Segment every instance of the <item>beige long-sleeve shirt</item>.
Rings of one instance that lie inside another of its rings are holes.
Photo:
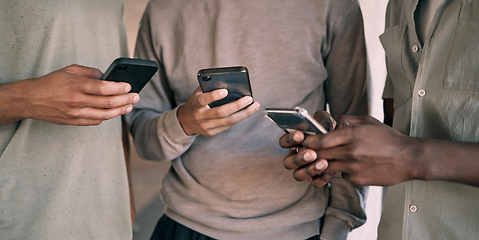
[[[60,239],[79,240],[132,239],[132,234],[127,175],[121,139],[121,122],[119,117],[104,122],[97,126],[75,126],[59,125],[32,119],[24,119],[20,121],[0,126],[0,240],[45,240]],[[97,68],[104,71],[115,58],[127,55],[126,40],[122,19],[123,7],[123,0],[60,0],[20,1],[0,0],[0,85],[24,79],[39,77],[72,64],[78,64]]]

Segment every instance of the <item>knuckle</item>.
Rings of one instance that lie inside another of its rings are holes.
[[[230,117],[226,117],[224,121],[224,125],[226,126],[230,126],[235,124],[240,121],[239,120],[239,119],[231,117],[230,119]]]
[[[211,137],[215,135],[215,131],[209,130],[205,130],[205,135]]]
[[[349,174],[343,172],[342,174],[342,178],[348,181],[351,181],[351,178]]]
[[[366,154],[365,153],[366,150],[359,145],[360,144],[355,143],[351,143],[349,147],[348,148],[349,157],[354,160],[358,160],[363,158]]]
[[[204,121],[204,118],[202,113],[194,112],[191,115],[191,117],[193,121],[194,122],[200,123],[198,124],[201,126],[202,126]]]
[[[215,115],[215,117],[220,118],[224,118],[228,116],[228,112],[224,109],[226,108],[220,107],[219,106],[216,110]]]
[[[339,118],[339,122],[345,122],[347,119],[347,115],[341,115]]]
[[[322,136],[319,134],[317,135],[311,136],[307,136],[308,140],[308,148],[317,149],[315,150],[321,149],[328,145],[327,139],[326,139]],[[313,141],[309,139],[314,139],[314,141]]]
[[[93,68],[91,69],[93,74],[99,76],[97,77],[101,77],[103,75],[102,71],[96,68]]]
[[[90,125],[95,126],[101,125],[100,124],[104,121],[102,120],[95,120],[91,122]]]
[[[66,114],[69,118],[74,119],[79,119],[80,117],[80,112],[75,110],[69,110],[65,112],[67,113]]]
[[[106,111],[103,115],[102,120],[108,120],[113,118],[117,116],[118,114],[115,113],[111,111]]]
[[[354,126],[349,126],[349,127],[344,129],[344,134],[347,139],[353,139],[357,137],[358,135],[358,126],[356,126],[352,125]]]
[[[76,108],[80,107],[84,105],[83,101],[82,101],[78,98],[73,98],[75,97],[71,98],[67,101],[67,104],[69,107]]]
[[[114,97],[107,97],[104,99],[104,103],[103,104],[105,108],[111,108],[115,106],[114,102],[115,104],[115,102],[113,98]]]
[[[365,180],[359,177],[351,176],[347,177],[349,178],[348,182],[349,181],[358,185],[362,185],[360,186],[366,185],[366,184]]]
[[[76,64],[72,64],[68,66],[64,69],[69,70],[76,70],[80,68],[80,65]]]
[[[199,129],[201,129],[202,135],[208,136],[210,137],[215,135],[215,129],[213,129],[209,127],[204,123],[202,123],[199,125]]]
[[[346,153],[346,157],[347,155],[348,159],[354,159],[357,155],[359,151],[357,147],[353,144],[352,144],[347,147],[345,147]]]
[[[62,76],[66,83],[66,85],[65,85],[67,89],[74,92],[78,92],[78,89],[80,89],[80,84],[73,75],[66,73],[61,73],[65,76]]]
[[[99,82],[101,83],[97,84],[96,88],[96,92],[100,95],[106,95],[108,87],[107,88],[106,84],[103,83],[105,82]]]

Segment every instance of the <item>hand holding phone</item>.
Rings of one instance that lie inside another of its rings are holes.
[[[212,108],[236,101],[245,96],[252,96],[252,92],[247,68],[242,66],[235,67],[213,68],[199,70],[197,76],[200,86],[203,92],[208,92],[219,89],[228,89],[228,95],[224,98],[213,102],[208,105]]]
[[[226,95],[214,95],[210,93],[203,93],[200,87],[198,87],[190,97],[187,102],[179,106],[177,113],[178,120],[185,133],[188,135],[196,135],[213,136],[228,129],[239,122],[251,116],[254,112],[258,110],[260,106],[258,102],[252,103],[252,98],[243,98],[232,104],[216,108],[210,108],[206,104],[220,98]],[[209,95],[203,98],[204,101],[200,102],[200,96]]]
[[[306,134],[312,135],[319,134],[326,134],[328,131],[320,124],[303,108],[299,107],[293,108],[265,108],[265,116],[272,121],[279,127],[287,133],[295,131],[301,131]]]
[[[101,80],[106,80],[120,82],[128,82],[131,86],[131,92],[139,93],[142,89],[156,72],[158,69],[158,64],[154,61],[141,59],[123,58],[118,58],[112,62],[112,63],[101,78]]]

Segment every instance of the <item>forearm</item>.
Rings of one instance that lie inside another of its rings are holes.
[[[28,117],[27,103],[26,99],[29,95],[25,90],[25,85],[28,84],[28,80],[20,81],[4,85],[0,85],[0,112],[3,114],[0,114],[0,126],[6,125],[6,124],[18,121]]]
[[[424,180],[443,180],[471,185],[479,187],[479,143],[467,143],[425,139],[415,139],[410,142],[412,151],[408,152],[410,161],[412,162],[411,171],[413,178]]]

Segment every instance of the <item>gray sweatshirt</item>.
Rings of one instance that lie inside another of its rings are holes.
[[[166,207],[165,212],[168,216],[186,226],[211,237],[222,239],[305,239],[320,232],[323,239],[343,239],[350,230],[363,224],[365,220],[364,201],[367,189],[352,185],[339,177],[331,181],[331,185],[323,188],[315,188],[308,182],[298,182],[293,179],[292,172],[285,169],[282,162],[288,151],[279,147],[278,140],[283,132],[265,118],[261,110],[226,131],[214,136],[187,136],[179,124],[176,113],[177,107],[186,102],[198,85],[196,74],[199,69],[242,65],[249,69],[254,99],[266,107],[289,107],[300,106],[312,112],[326,108],[327,103],[334,118],[344,114],[368,114],[365,46],[360,8],[356,0],[305,0],[260,1],[256,0],[220,1],[153,0],[149,4],[141,23],[136,50],[136,57],[157,60],[161,66],[159,71],[141,93],[141,100],[127,117],[138,152],[143,158],[162,161],[172,161],[172,167],[164,178],[161,195]]]

